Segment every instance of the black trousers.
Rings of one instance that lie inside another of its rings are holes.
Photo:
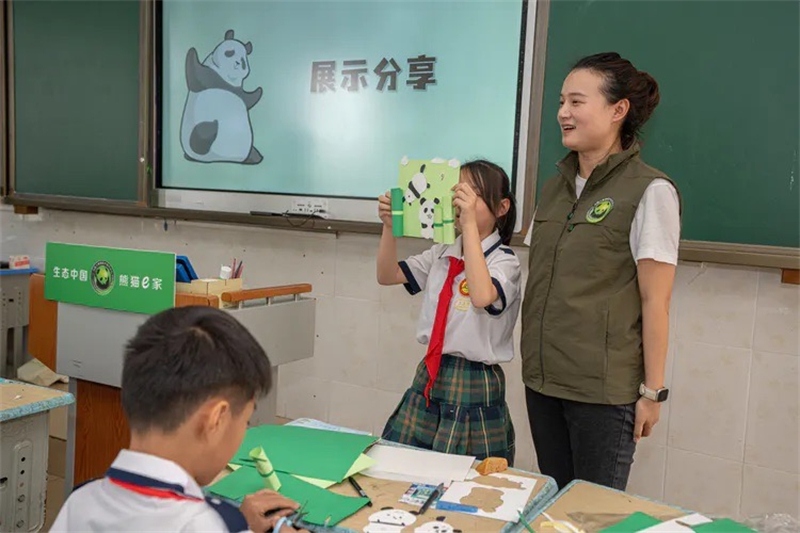
[[[636,445],[634,441],[635,404],[621,405],[607,405],[591,404],[559,399],[540,394],[526,387],[526,400],[529,420],[540,471],[545,475],[552,477],[561,489],[574,479],[583,480],[624,491],[627,485]]]

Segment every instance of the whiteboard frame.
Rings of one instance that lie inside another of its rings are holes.
[[[249,214],[253,212],[263,212],[280,214],[289,212],[295,200],[301,198],[325,198],[328,202],[329,222],[378,222],[376,200],[321,196],[323,195],[299,195],[253,192],[212,191],[161,187],[155,179],[154,190],[154,207],[189,210]],[[526,226],[523,214],[526,189],[529,185],[529,143],[531,110],[532,78],[534,59],[534,42],[537,30],[537,17],[541,0],[522,0],[526,5],[524,25],[525,41],[523,46],[521,94],[518,99],[518,115],[515,134],[517,143],[515,171],[515,193],[517,200],[517,219],[514,232],[518,233]],[[155,74],[153,78],[153,114],[160,105],[160,87],[154,87],[160,83],[161,75]],[[161,39],[162,28],[153,9],[153,39]],[[152,121],[154,125],[152,135],[153,143],[160,139],[160,132],[156,131],[158,121],[155,116]],[[156,162],[154,175],[158,176],[162,170]],[[159,53],[161,46],[153,45],[154,55]],[[154,57],[154,72],[157,68],[156,62],[162,59]],[[158,161],[154,154],[153,161]]]

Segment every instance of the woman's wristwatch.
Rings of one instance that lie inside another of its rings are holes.
[[[646,387],[644,383],[641,383],[639,389],[639,394],[643,397],[658,403],[666,401],[670,392],[668,388],[653,389]]]

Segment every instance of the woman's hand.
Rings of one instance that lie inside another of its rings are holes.
[[[476,208],[478,200],[478,196],[473,189],[468,183],[458,183],[453,188],[454,194],[453,203],[457,210],[460,223],[462,227],[466,224],[476,224]]]

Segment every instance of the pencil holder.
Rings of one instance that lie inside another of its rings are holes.
[[[399,188],[392,188],[391,193],[392,221],[393,237],[402,237],[404,233],[403,206],[403,191]]]

